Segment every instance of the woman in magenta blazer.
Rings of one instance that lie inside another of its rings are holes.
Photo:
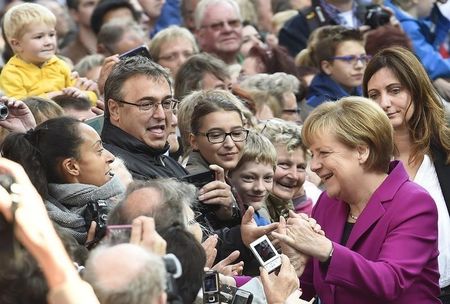
[[[400,161],[391,162],[394,149],[392,128],[389,120],[379,106],[362,97],[347,97],[335,102],[328,102],[315,109],[304,123],[302,137],[312,153],[311,169],[321,177],[326,189],[313,209],[312,218],[292,218],[288,220],[287,233],[275,235],[291,247],[287,253],[292,255],[292,248],[299,253],[312,257],[308,262],[301,278],[302,297],[308,299],[317,295],[324,304],[345,303],[400,303],[439,303],[439,276],[437,260],[437,213],[436,206],[429,194],[422,188],[408,179],[408,175]],[[314,231],[315,220],[323,228],[325,236]]]

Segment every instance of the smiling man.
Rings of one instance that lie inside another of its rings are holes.
[[[238,55],[242,41],[242,25],[240,12],[238,4],[233,0],[201,0],[196,7],[195,15],[196,37],[199,45],[202,51],[215,55],[228,64],[233,64],[237,63]]]
[[[172,121],[173,110],[177,107],[178,102],[173,98],[172,87],[167,71],[159,65],[146,58],[140,56],[136,56],[121,61],[114,67],[105,84],[104,94],[105,100],[105,120],[102,132],[102,139],[109,151],[123,159],[126,166],[135,179],[152,179],[158,177],[182,177],[187,173],[176,161],[165,155],[169,148],[167,141]]]

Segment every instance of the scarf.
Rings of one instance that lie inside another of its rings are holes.
[[[76,183],[66,184],[57,184],[51,183],[48,185],[49,195],[45,203],[50,219],[61,227],[65,231],[71,234],[81,244],[85,244],[87,236],[87,226],[84,217],[84,213],[89,202],[95,202],[99,200],[103,200],[107,202],[107,208],[109,212],[123,196],[125,189],[117,174],[106,183],[99,187],[92,185]]]

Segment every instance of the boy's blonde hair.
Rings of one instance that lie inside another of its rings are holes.
[[[21,39],[28,29],[28,26],[33,23],[43,23],[49,26],[55,27],[56,23],[56,18],[54,14],[47,8],[45,6],[33,3],[24,3],[11,7],[5,14],[3,20],[3,27],[4,33],[9,43],[11,44],[11,39]]]
[[[277,161],[277,154],[276,150],[274,146],[268,138],[254,131],[250,131],[247,138],[243,151],[242,156],[237,165],[232,171],[236,170],[241,167],[244,163],[249,162],[253,162],[267,164],[271,166],[275,170],[276,165]]]

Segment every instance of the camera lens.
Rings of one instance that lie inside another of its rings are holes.
[[[3,104],[0,104],[0,120],[4,120],[8,117],[9,111],[7,106]]]

